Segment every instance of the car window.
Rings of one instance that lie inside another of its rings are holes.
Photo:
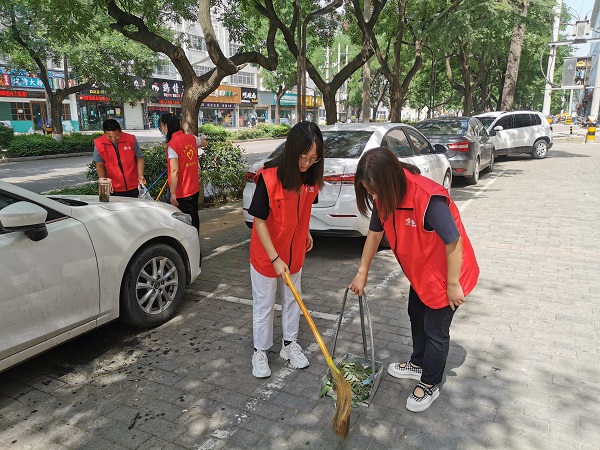
[[[515,114],[514,117],[514,128],[520,128],[527,127],[532,125],[530,114]]]
[[[324,146],[324,156],[330,158],[356,158],[360,157],[367,143],[372,135],[372,131],[345,131],[329,131],[323,132]]]
[[[531,114],[530,116],[533,125],[541,125],[542,121],[539,115],[537,114]]]
[[[467,132],[468,124],[468,120],[464,119],[438,119],[434,120],[425,120],[414,126],[425,135],[448,135],[452,134],[457,135],[465,134]]]
[[[10,205],[16,203],[20,201],[24,201],[34,203],[27,199],[5,192],[0,192],[0,210],[1,210]],[[37,205],[47,210],[47,214],[46,223],[59,219],[64,218],[64,215],[56,211],[39,204]],[[0,233],[2,233],[1,229]]]
[[[501,126],[504,130],[513,128],[512,123],[512,117],[510,116],[503,116],[498,120],[494,126],[494,127],[499,126]]]
[[[487,117],[478,117],[478,119],[486,128],[489,127],[496,118],[496,117],[491,116],[489,117],[485,116]]]
[[[402,130],[398,128],[399,129],[393,129],[388,132],[383,142],[385,147],[394,153],[396,156],[401,157],[411,156],[415,154],[405,134]]]
[[[423,153],[424,154],[433,153],[429,142],[426,138],[419,134],[407,128],[406,132],[414,148],[415,154],[419,154]]]

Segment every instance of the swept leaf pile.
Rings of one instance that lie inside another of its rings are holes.
[[[336,365],[343,376],[351,386],[353,395],[352,402],[352,406],[355,407],[368,400],[372,385],[372,380],[367,380],[373,372],[371,365],[367,365],[360,363],[354,363],[343,360]],[[334,384],[331,378],[330,378],[320,392],[321,397],[328,395],[337,400],[337,396]]]

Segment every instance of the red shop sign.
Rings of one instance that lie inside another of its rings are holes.
[[[3,90],[2,90],[0,90],[0,96],[5,97],[27,97],[28,95],[26,91]]]

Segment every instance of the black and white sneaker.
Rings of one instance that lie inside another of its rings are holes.
[[[422,373],[422,368],[414,366],[408,360],[407,362],[397,363],[393,363],[389,364],[388,369],[388,373],[392,376],[397,378],[406,379],[411,379],[419,381],[421,377]]]
[[[419,383],[413,390],[413,391],[408,398],[406,403],[406,407],[409,411],[416,412],[420,412],[426,410],[439,396],[439,388],[435,385],[431,387],[428,387],[422,383]],[[425,394],[421,397],[415,396],[415,391],[419,387]]]

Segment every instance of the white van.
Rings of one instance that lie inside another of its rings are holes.
[[[487,129],[495,149],[495,155],[499,156],[520,153],[529,153],[533,159],[542,159],[546,157],[548,151],[553,145],[552,127],[541,112],[533,111],[497,111],[480,114],[474,116],[482,122]]]

